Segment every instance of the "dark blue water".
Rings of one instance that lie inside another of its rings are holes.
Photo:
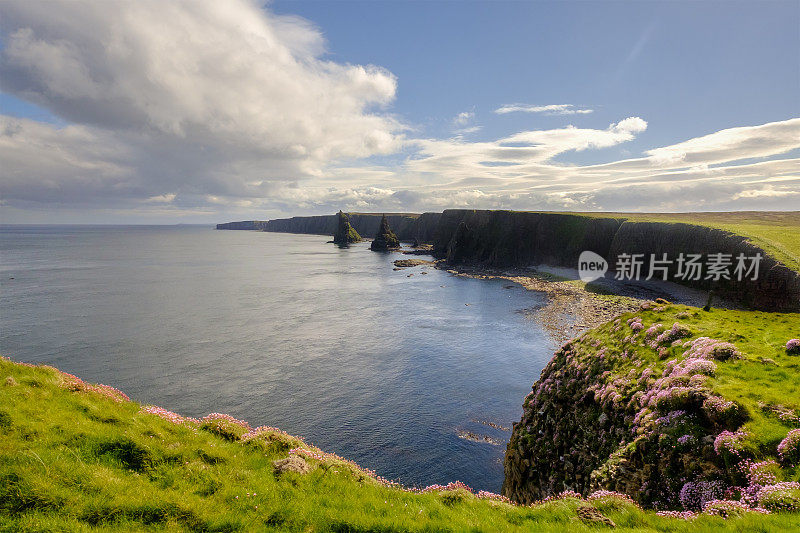
[[[432,268],[392,271],[392,260],[409,256],[369,252],[367,242],[341,250],[319,236],[214,230],[204,227],[124,227],[0,227],[0,350],[14,360],[47,363],[91,381],[114,385],[142,403],[152,403],[192,417],[222,411],[257,425],[274,425],[405,484],[422,485],[462,480],[475,488],[498,491],[502,481],[502,457],[509,434],[476,422],[481,419],[508,426],[521,415],[521,402],[556,347],[544,329],[517,311],[541,303],[541,295],[518,288],[506,289],[507,282],[465,279]],[[457,436],[465,430],[499,439],[503,446],[468,441]]]

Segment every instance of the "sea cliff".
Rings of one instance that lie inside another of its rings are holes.
[[[742,279],[706,279],[705,274],[699,279],[676,280],[681,284],[704,290],[713,289],[717,295],[750,308],[771,311],[800,311],[800,273],[776,258],[775,249],[755,244],[745,235],[705,225],[662,221],[652,222],[636,220],[629,215],[592,216],[583,214],[453,209],[437,213],[387,215],[388,221],[401,241],[433,244],[433,255],[450,263],[492,267],[526,267],[540,265],[577,268],[580,252],[587,250],[597,253],[607,261],[612,272],[615,268],[619,254],[644,254],[641,272],[648,273],[650,254],[661,257],[665,254],[674,261],[669,268],[670,279],[674,280],[678,265],[675,261],[680,254],[699,254],[706,259],[711,254],[725,254],[735,259],[740,253],[749,258],[761,254],[758,277],[746,276]],[[262,221],[237,222],[217,225],[218,229],[257,229],[268,231],[332,235],[336,228],[336,215],[327,215]],[[380,223],[380,214],[349,214],[351,223],[358,233],[370,239],[377,233]]]
[[[753,244],[744,236],[712,227],[682,223],[629,221],[624,218],[603,218],[569,214],[499,211],[448,210],[443,213],[435,234],[434,255],[453,263],[475,263],[491,267],[547,265],[577,268],[580,253],[585,250],[595,252],[606,260],[613,271],[619,254],[643,254],[642,273],[648,273],[651,254],[658,258],[665,254],[674,261],[680,255],[699,254],[705,258],[712,254],[728,254],[732,259],[741,254],[750,257],[761,254],[758,277],[745,276],[740,281],[733,275],[730,279],[708,280],[704,275],[699,279],[677,280],[681,284],[704,290],[713,289],[716,294],[754,309],[773,311],[800,310],[800,274],[778,261],[762,248]],[[669,279],[674,280],[678,265],[674,262],[669,267]]]
[[[337,215],[320,215],[318,216],[302,216],[264,221],[246,221],[217,224],[216,228],[222,230],[255,230],[273,232],[324,235],[333,235],[338,227]],[[425,213],[423,214],[387,214],[386,218],[393,231],[401,241],[427,243],[432,242],[441,213]],[[348,213],[350,224],[361,235],[367,238],[371,238],[379,232],[382,214]]]

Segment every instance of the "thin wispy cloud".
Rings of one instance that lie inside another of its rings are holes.
[[[463,126],[467,124],[473,120],[475,116],[475,112],[460,112],[453,120],[453,124],[457,126]]]
[[[548,115],[574,115],[589,114],[593,112],[593,109],[569,104],[532,105],[526,104],[508,104],[495,109],[494,113],[501,114],[506,114],[519,112],[526,113],[538,113]]]

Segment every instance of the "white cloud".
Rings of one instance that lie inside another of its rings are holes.
[[[571,104],[529,105],[531,104],[506,104],[495,110],[496,114],[506,114],[515,112],[536,113],[541,113],[549,115],[570,115],[589,114],[593,112],[593,109],[582,107],[577,107]]]
[[[418,211],[460,206],[515,209],[654,210],[796,208],[800,187],[800,160],[792,152],[800,148],[800,119],[726,129],[604,164],[580,165],[564,163],[572,152],[620,147],[648,129],[647,121],[633,116],[599,129],[570,126],[519,132],[492,140],[469,142],[464,135],[478,131],[473,111],[464,111],[452,119],[454,139],[406,139],[409,130],[389,111],[398,83],[393,75],[380,67],[342,64],[326,60],[323,35],[304,19],[276,15],[248,0],[177,2],[145,0],[134,2],[7,2],[0,4],[3,44],[0,50],[0,87],[51,111],[69,125],[61,126],[0,115],[0,188],[5,216],[36,208],[118,214],[127,210],[143,215],[261,218],[289,214],[335,212],[338,208],[381,211]],[[498,107],[498,114],[519,112],[577,116],[593,110],[570,104],[535,105],[518,104]]]
[[[800,147],[800,118],[778,122],[774,122],[756,126],[731,128],[669,146],[646,151],[651,162],[661,165],[690,164],[711,164],[750,158],[761,158],[781,154]]]
[[[477,126],[473,126],[457,129],[453,131],[458,135],[464,135],[479,132],[482,128],[482,126],[476,125]]]
[[[631,117],[609,126],[606,130],[585,129],[568,126],[561,129],[524,131],[492,142],[466,142],[461,139],[439,140],[432,139],[412,141],[420,148],[416,157],[407,162],[407,166],[411,171],[445,174],[462,177],[479,175],[488,172],[494,174],[499,173],[518,172],[517,165],[543,163],[564,152],[609,147],[633,139],[636,134],[646,129],[647,123],[639,117]]]
[[[7,2],[2,5],[3,44],[0,71],[1,89],[44,107],[77,126],[60,129],[17,120],[18,136],[32,142],[26,159],[5,153],[1,178],[5,196],[15,198],[20,186],[33,191],[37,186],[66,190],[77,181],[104,180],[103,187],[118,186],[121,171],[128,173],[123,188],[142,199],[165,194],[260,195],[250,183],[320,176],[330,161],[393,153],[400,148],[402,125],[383,110],[395,98],[396,78],[381,67],[339,64],[323,59],[324,45],[320,32],[301,18],[276,16],[248,0],[177,2],[141,0],[134,2]],[[36,159],[30,152],[46,142],[61,153],[47,154],[41,172],[30,168]],[[92,152],[90,139],[99,140],[99,146],[115,154],[110,163]],[[6,131],[5,148],[16,143]],[[25,171],[26,184],[14,177]],[[89,171],[90,164],[108,167]],[[83,178],[75,176],[83,167]]]
[[[146,200],[147,202],[152,203],[166,203],[164,204],[172,203],[175,199],[177,195],[174,193],[169,193],[151,197]]]

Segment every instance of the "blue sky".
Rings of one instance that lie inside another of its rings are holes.
[[[315,22],[331,45],[331,57],[337,61],[385,66],[399,78],[395,111],[430,135],[450,135],[452,117],[463,111],[473,111],[484,129],[472,139],[491,139],[521,130],[560,127],[567,123],[600,128],[627,116],[641,116],[652,126],[634,141],[609,153],[584,152],[585,161],[611,160],[622,150],[637,152],[732,127],[778,121],[800,115],[800,4],[796,2],[274,2],[275,12],[297,14]],[[501,105],[515,102],[538,104],[575,103],[594,108],[594,114],[572,117],[516,114],[497,117],[492,111]]]
[[[115,11],[88,1],[55,8],[19,1],[3,5],[0,111],[6,123],[0,145],[4,222],[58,219],[79,222],[207,222],[353,210],[438,210],[448,207],[669,211],[797,208],[800,186],[800,95],[800,2],[274,2],[267,5],[236,1],[223,9],[212,2],[176,3],[160,11],[157,2],[126,3],[127,22],[110,33],[91,28],[120,23]],[[498,114],[497,109],[516,104],[516,111]]]

